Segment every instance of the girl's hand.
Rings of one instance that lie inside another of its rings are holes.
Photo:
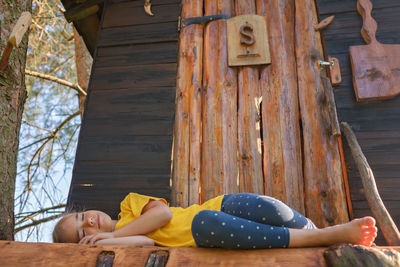
[[[114,236],[113,232],[101,232],[95,234],[86,236],[79,241],[79,244],[87,244],[92,246],[95,245],[96,241],[98,241],[100,240],[114,238]]]

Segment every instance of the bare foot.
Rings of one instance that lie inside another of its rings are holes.
[[[371,246],[373,243],[377,235],[377,229],[375,225],[376,223],[374,218],[367,216],[359,219],[355,219],[350,222],[344,224],[331,227],[325,229],[332,231],[331,233],[336,237],[331,238],[337,242],[334,243],[338,243],[338,241],[354,244],[360,245]]]
[[[289,247],[299,247],[322,246],[328,246],[340,243],[349,243],[359,245],[371,246],[373,243],[377,235],[377,229],[375,226],[375,219],[371,217],[367,216],[362,218],[353,220],[347,223],[320,229],[306,230],[308,229],[289,229],[290,239]]]

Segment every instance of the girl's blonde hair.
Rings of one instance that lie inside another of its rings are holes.
[[[63,216],[57,223],[54,228],[52,234],[53,243],[68,243],[67,239],[66,241],[63,235],[65,229],[62,226],[67,217],[68,217],[76,213],[77,212],[68,212],[63,215]]]

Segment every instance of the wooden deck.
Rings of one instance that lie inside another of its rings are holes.
[[[4,241],[0,241],[0,266],[11,266],[15,267],[24,266],[96,266],[96,262],[99,255],[102,251],[109,251],[115,255],[112,267],[137,266],[144,267],[150,255],[153,251],[164,250],[168,251],[169,255],[166,267],[187,266],[271,266],[277,267],[282,266],[310,267],[326,266],[323,253],[327,248],[275,249],[253,250],[234,250],[212,249],[190,248],[175,248],[145,247],[141,248],[118,246],[106,246],[90,247],[86,245],[68,244],[32,243]],[[400,252],[400,247],[390,247],[396,250]]]
[[[234,266],[295,266],[299,267],[304,266],[310,267],[317,266],[326,266],[323,257],[324,248],[290,249],[277,249],[242,251],[238,250],[207,249],[191,248],[170,248],[150,247],[138,248],[109,246],[97,247],[89,247],[85,245],[67,244],[29,243],[18,242],[0,241],[0,266],[14,266],[12,267],[24,266],[95,266],[98,255],[103,251],[113,251],[115,255],[113,267],[134,266],[144,266],[151,252],[157,250],[164,249],[169,251],[169,258],[166,266]]]

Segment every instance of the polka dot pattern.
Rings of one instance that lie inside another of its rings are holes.
[[[234,249],[242,249],[283,248],[288,247],[289,241],[289,232],[288,228],[297,228],[299,229],[313,226],[312,222],[300,214],[274,198],[247,193],[226,195],[223,200],[221,207],[221,211],[216,211],[204,210],[198,213],[193,220],[192,227],[192,232],[197,246],[204,247],[212,247]]]

